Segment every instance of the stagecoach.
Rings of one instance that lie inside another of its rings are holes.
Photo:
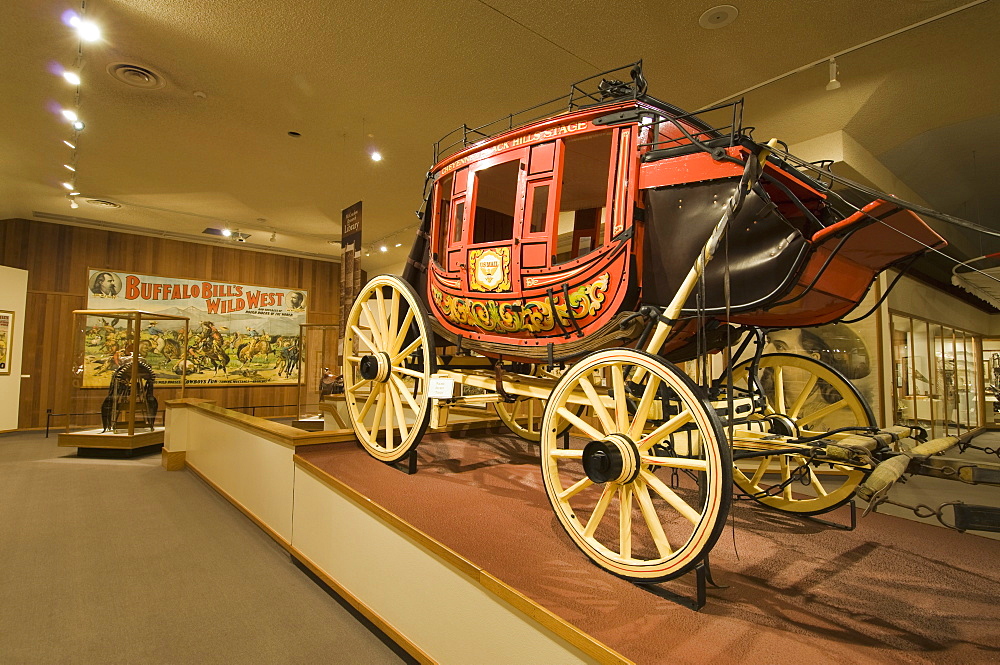
[[[880,461],[896,455],[893,443],[916,433],[903,426],[880,431],[864,398],[838,370],[812,358],[764,351],[766,330],[807,327],[838,321],[858,305],[879,273],[945,244],[915,213],[890,197],[833,189],[825,166],[802,162],[778,143],[760,144],[742,124],[741,101],[691,114],[650,96],[639,63],[573,84],[568,95],[489,125],[460,128],[437,143],[425,191],[422,222],[402,277],[379,275],[362,288],[345,323],[343,369],[348,413],[361,444],[378,460],[397,463],[412,454],[432,419],[440,425],[454,406],[490,403],[513,432],[539,444],[545,491],[562,526],[587,557],[611,573],[640,583],[672,579],[704,561],[724,526],[735,487],[743,494],[774,509],[807,516],[823,513],[849,502]],[[921,444],[907,459],[955,444],[951,440]]]

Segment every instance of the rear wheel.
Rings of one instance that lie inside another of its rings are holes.
[[[362,290],[351,309],[344,331],[344,386],[348,412],[354,429],[361,443],[372,456],[384,461],[398,461],[416,446],[427,427],[430,413],[429,381],[435,370],[433,339],[427,315],[415,291],[399,277],[388,275],[374,277]]]
[[[558,519],[575,544],[597,565],[616,575],[639,583],[669,580],[688,571],[708,555],[723,528],[731,500],[732,462],[728,443],[724,440],[719,421],[701,389],[671,363],[647,353],[630,349],[611,349],[591,354],[566,371],[549,398],[541,424],[541,455],[544,486]],[[587,416],[576,415],[579,406],[588,407]],[[568,428],[568,440],[558,434]]]

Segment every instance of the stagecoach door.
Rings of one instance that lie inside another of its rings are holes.
[[[452,243],[448,251],[450,261],[453,254],[464,258],[457,267],[463,274],[464,285],[470,293],[492,294],[502,300],[520,297],[520,222],[523,217],[525,197],[525,174],[527,167],[528,149],[523,149],[504,153],[469,166],[465,185],[468,203],[465,207],[466,227],[461,235],[464,247]]]

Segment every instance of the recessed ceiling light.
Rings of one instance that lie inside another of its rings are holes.
[[[382,160],[383,158],[380,152],[376,151],[373,151],[370,156],[372,160],[377,162]]]
[[[74,172],[76,171],[76,168],[69,164],[65,164],[62,166],[68,170]]]
[[[232,232],[229,228],[226,228],[222,229],[222,235],[226,237],[230,237],[232,236]]]
[[[76,146],[73,143],[69,142],[71,141],[63,140],[64,145],[65,144],[72,149],[76,150]]]
[[[73,85],[80,85],[81,81],[79,75],[71,71],[65,70],[62,75],[65,80],[69,83]]]
[[[739,10],[734,5],[720,5],[711,8],[704,12],[699,19],[699,25],[706,29],[716,29],[728,26],[735,21],[739,14]]]
[[[71,123],[71,125],[75,131],[81,131],[85,128],[85,124],[80,120],[76,120]]]
[[[122,206],[119,204],[111,201],[98,199],[85,199],[85,202],[92,206],[113,209],[121,208]]]
[[[75,122],[78,120],[78,116],[76,112],[70,109],[62,109],[61,113],[65,119],[71,122]]]
[[[73,184],[67,182],[63,182],[62,185],[66,190],[72,191],[74,188]]]

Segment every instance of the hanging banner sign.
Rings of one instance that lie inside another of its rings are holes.
[[[187,363],[187,386],[251,384],[281,385],[298,384],[295,372],[299,351],[299,325],[307,322],[308,294],[306,290],[141,275],[127,272],[90,269],[88,275],[88,309],[113,310],[138,310],[189,317],[189,335],[186,362],[182,353],[183,321],[144,319],[139,334],[140,353],[155,370],[157,385],[180,385],[181,362]],[[85,344],[84,387],[106,387],[122,356],[129,353],[127,323],[112,317],[89,317]]]
[[[341,321],[346,322],[355,299],[361,288],[361,280],[360,255],[362,243],[362,206],[364,202],[360,201],[342,211],[342,256],[340,270],[341,302]],[[338,339],[342,341],[344,329],[342,325],[338,332]]]

